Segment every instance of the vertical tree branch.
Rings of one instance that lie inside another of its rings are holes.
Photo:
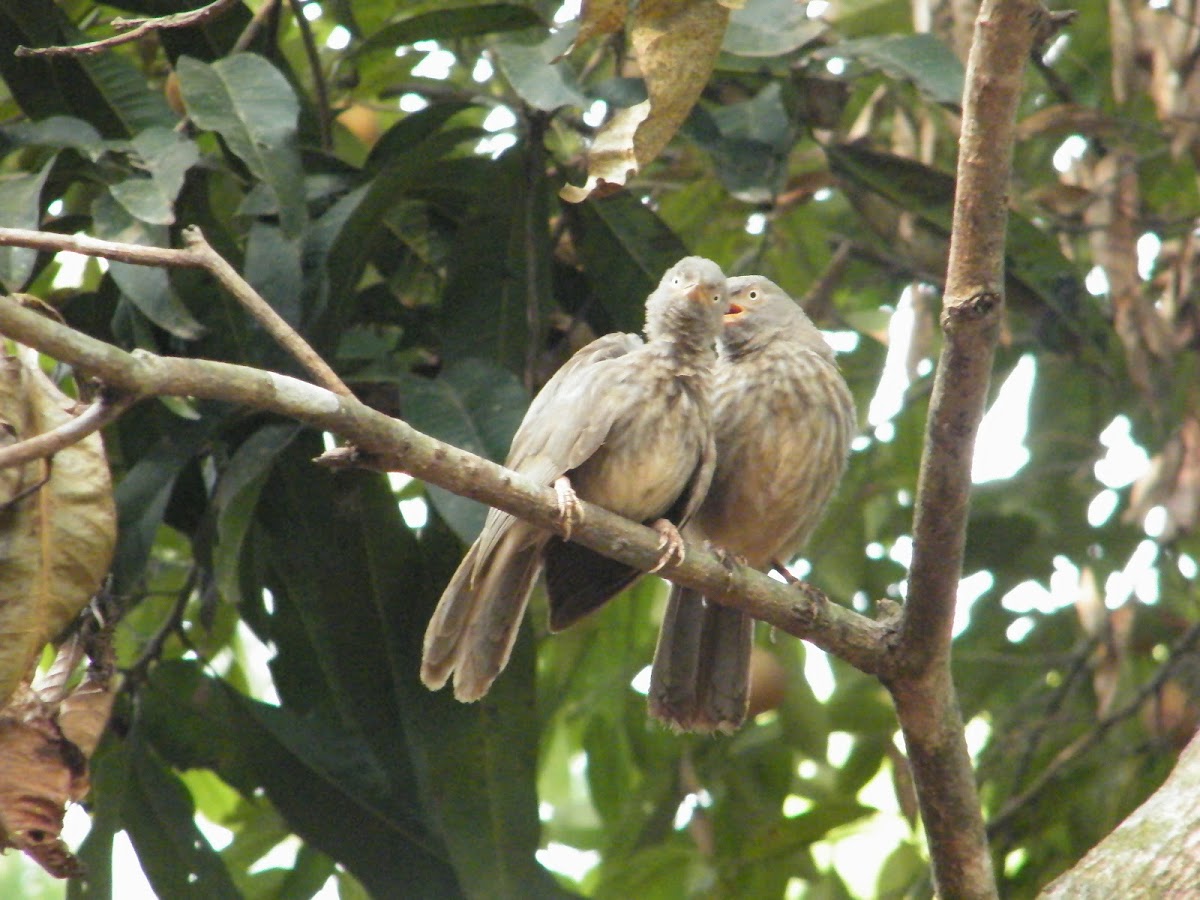
[[[941,322],[946,337],[933,388],[914,519],[914,555],[892,672],[885,679],[893,695],[913,770],[939,896],[958,898],[995,898],[996,888],[972,769],[950,670],[950,647],[957,589],[961,574],[975,437],[985,406],[1003,297],[1004,251],[1016,111],[1021,92],[1023,73],[1043,12],[1036,0],[984,0],[977,22],[968,63],[949,266]]]

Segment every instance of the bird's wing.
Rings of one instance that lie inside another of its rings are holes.
[[[613,364],[645,344],[634,334],[614,333],[597,339],[580,350],[558,370],[533,400],[514,437],[505,465],[539,483],[549,485],[559,477],[588,459],[604,442],[619,411],[613,405],[599,402]],[[514,521],[510,514],[492,508],[478,540],[477,560],[485,559]]]

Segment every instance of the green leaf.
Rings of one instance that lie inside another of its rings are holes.
[[[883,72],[890,77],[909,81],[923,94],[934,102],[950,106],[961,105],[965,81],[965,69],[955,54],[941,39],[930,33],[896,34],[842,41],[823,50],[817,55],[824,58],[836,57],[853,59],[865,67]]]
[[[721,49],[724,52],[746,57],[771,57],[789,53],[817,40],[829,27],[823,22],[808,17],[805,6],[789,0],[751,0],[740,8],[732,11]]]
[[[322,451],[316,433],[307,432],[290,442],[277,457],[256,509],[256,528],[262,538],[257,562],[263,568],[277,608],[285,608],[301,630],[315,658],[306,663],[323,681],[346,727],[366,741],[382,765],[396,764],[395,777],[409,780],[408,761],[394,750],[404,742],[392,680],[392,666],[381,619],[386,599],[373,579],[364,541],[364,521],[358,512],[366,503],[386,501],[394,507],[386,481],[377,474],[351,473],[335,475],[310,463]],[[299,648],[289,646],[289,633],[280,627],[268,634],[278,645],[281,659]],[[279,684],[281,695],[288,685]]]
[[[444,355],[452,360],[471,356],[490,359],[516,372],[525,372],[532,357],[531,321],[540,323],[548,313],[549,283],[548,198],[543,166],[533,167],[527,156],[535,151],[525,146],[511,150],[490,167],[495,173],[458,231],[442,301],[441,322]]]
[[[511,40],[498,40],[493,42],[492,47],[499,69],[525,103],[536,109],[551,112],[563,106],[584,107],[588,102],[570,68],[564,64],[555,62],[566,52],[578,29],[573,25],[556,32],[540,44],[531,45]]]
[[[377,776],[371,772],[370,752],[361,739],[331,729],[328,724],[310,717],[301,721],[293,713],[242,697],[219,680],[207,676],[195,662],[174,661],[160,664],[144,697],[147,732],[164,756],[180,767],[206,766],[247,792],[259,785],[298,835],[343,864],[376,896],[458,897],[462,895],[438,841],[415,818],[421,811],[421,798],[381,788]],[[394,753],[404,753],[404,742],[393,747]]]
[[[731,195],[747,203],[768,203],[781,191],[787,175],[787,159],[797,133],[782,102],[780,84],[772,82],[750,100],[716,107],[711,112],[697,105],[684,127],[684,132],[708,151],[713,160],[719,178]]]
[[[40,227],[42,208],[42,191],[57,159],[57,155],[50,157],[38,173],[0,176],[0,226],[12,228],[35,230]],[[24,288],[32,274],[39,254],[36,250],[11,246],[0,247],[0,282],[10,293]]]
[[[128,742],[128,780],[122,802],[123,821],[147,878],[159,896],[203,900],[240,899],[240,895],[221,860],[194,822],[194,808],[186,787],[161,762],[141,740],[136,738]]]
[[[168,273],[164,268],[110,261],[109,273],[127,299],[150,321],[177,337],[194,341],[205,333],[204,327],[195,319],[171,286]],[[125,206],[110,192],[98,196],[91,207],[96,235],[104,239],[148,246],[169,247],[169,233],[164,225],[152,225],[133,217]]]
[[[296,236],[303,230],[307,216],[301,163],[297,143],[298,103],[291,85],[271,63],[256,54],[240,53],[209,65],[188,57],[181,57],[176,66],[181,92],[189,115],[198,127],[217,132],[255,178],[268,187],[278,205],[280,219],[285,235]]]
[[[418,13],[393,21],[376,31],[352,51],[357,56],[381,50],[391,51],[400,46],[407,46],[422,40],[451,40],[479,36],[491,33],[520,30],[543,25],[542,20],[535,11],[526,6],[513,3],[485,3],[469,7],[441,9]]]
[[[278,455],[298,434],[300,426],[291,424],[265,425],[241,444],[222,471],[213,494],[212,503],[216,516],[216,543],[213,551],[212,568],[218,589],[225,600],[232,603],[241,603],[241,565],[244,540],[252,522],[254,512],[271,467]]]
[[[15,122],[0,129],[0,138],[15,147],[36,146],[74,149],[83,156],[93,161],[97,160],[108,148],[102,137],[91,124],[81,119],[63,115],[54,115],[38,121]]]
[[[595,301],[607,312],[614,329],[629,332],[641,332],[646,298],[657,285],[666,270],[688,254],[688,250],[674,231],[651,209],[628,192],[620,192],[604,199],[590,198],[582,204],[564,204],[562,208],[571,219],[585,269],[595,280],[592,286]]]
[[[155,125],[170,127],[177,121],[159,91],[150,87],[124,54],[111,52],[51,59],[15,56],[17,45],[40,47],[78,43],[88,39],[51,0],[4,0],[0,5],[0,77],[25,114],[34,120],[56,115],[74,116],[90,123],[106,138],[124,138]]]
[[[502,463],[529,403],[527,392],[512,373],[486,360],[467,359],[451,364],[433,379],[410,376],[403,382],[402,415],[415,428],[453,445]],[[427,489],[430,501],[463,542],[470,543],[479,535],[487,510],[487,506],[431,485]]]
[[[110,193],[133,217],[153,225],[170,225],[175,223],[174,205],[188,170],[200,160],[199,151],[194,142],[170,129],[155,127],[141,132],[132,139],[131,146],[137,157],[140,169],[148,173],[149,177],[139,176],[131,177],[110,186]]]

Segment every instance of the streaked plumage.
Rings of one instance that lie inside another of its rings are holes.
[[[775,284],[757,275],[729,279],[730,308],[719,341],[719,358],[713,374],[713,417],[718,463],[709,492],[686,534],[692,539],[703,539],[766,572],[775,560],[786,562],[799,552],[817,523],[842,474],[855,427],[854,401],[837,367],[832,350],[799,306]],[[745,717],[753,621],[736,610],[707,602],[698,593],[673,585],[655,656],[649,699],[651,714],[679,730],[728,731],[738,727]]]
[[[707,488],[715,465],[708,396],[714,340],[727,307],[723,272],[709,260],[690,256],[670,268],[647,301],[646,342],[631,334],[608,334],[579,351],[552,377],[532,403],[512,443],[506,465],[543,484],[552,485],[565,475],[577,496],[634,520],[649,523],[664,517],[680,525],[695,511]],[[426,631],[421,678],[432,689],[440,688],[453,674],[455,697],[468,702],[483,696],[507,662],[537,574],[546,568],[552,630],[563,628],[595,609],[642,573],[494,509],[443,594]]]

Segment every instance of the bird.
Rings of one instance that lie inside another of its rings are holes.
[[[733,558],[760,570],[779,567],[797,554],[816,526],[844,471],[856,423],[854,400],[827,342],[800,306],[777,284],[760,275],[729,278],[729,305],[718,340],[718,360],[713,371],[712,408],[717,465],[709,492],[684,534],[706,542],[727,560]],[[738,610],[711,602],[695,591],[672,584],[652,667],[648,699],[650,714],[676,731],[733,732],[746,717],[753,620]]]
[[[421,679],[428,688],[438,690],[453,676],[454,697],[468,703],[484,696],[507,663],[533,586],[545,569],[551,631],[561,630],[588,614],[645,573],[567,540],[581,513],[579,498],[655,528],[661,534],[659,567],[684,554],[679,529],[698,508],[716,467],[708,397],[717,334],[727,311],[725,277],[718,264],[702,257],[686,257],[667,270],[646,301],[645,340],[634,334],[614,333],[596,339],[569,359],[534,398],[513,439],[505,466],[556,490],[565,536],[559,537],[494,508],[443,593],[424,635]]]

